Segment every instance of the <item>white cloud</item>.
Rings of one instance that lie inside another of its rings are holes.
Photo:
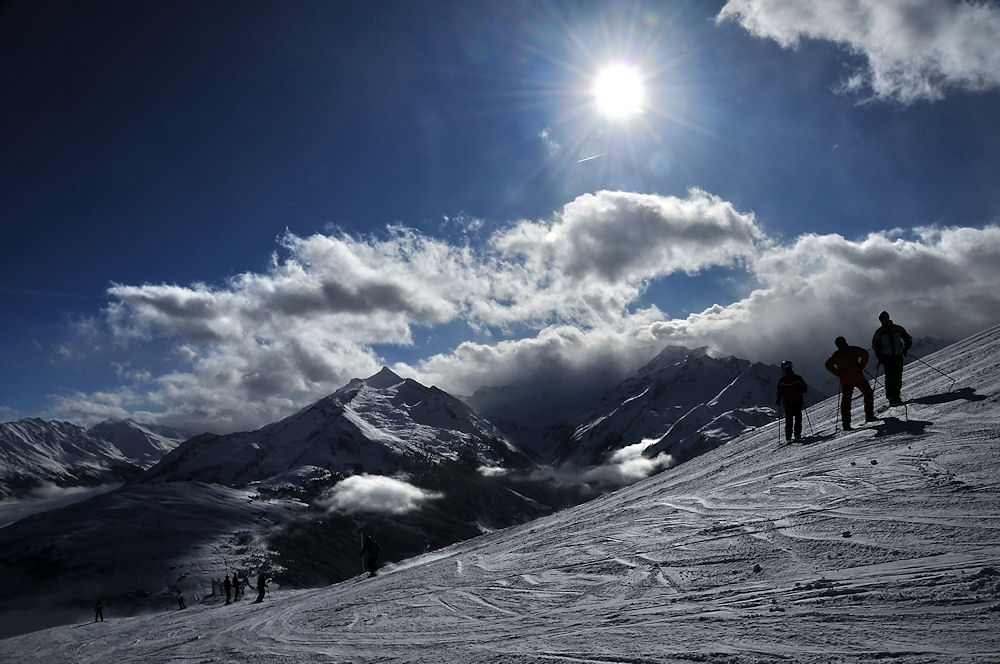
[[[604,346],[599,330],[621,328],[625,308],[638,297],[649,280],[678,271],[693,272],[718,263],[728,265],[754,257],[764,236],[751,213],[742,213],[715,196],[693,188],[685,198],[610,192],[580,196],[549,221],[522,221],[496,234],[482,250],[425,236],[413,230],[394,227],[382,236],[316,235],[302,238],[287,233],[268,271],[239,274],[221,285],[191,284],[114,285],[108,293],[117,300],[106,310],[106,323],[119,346],[134,344],[156,347],[175,362],[173,371],[152,376],[130,363],[133,394],[112,402],[103,395],[62,395],[53,411],[72,417],[120,416],[128,406],[157,412],[157,421],[190,430],[223,432],[262,426],[340,387],[352,378],[374,374],[384,361],[374,351],[374,345],[412,345],[415,325],[431,329],[457,320],[476,330],[521,325],[543,330],[534,344],[459,347],[457,354],[482,358],[460,376],[454,374],[454,358],[428,363],[423,372],[441,377],[440,385],[469,385],[474,376],[513,376],[524,369],[510,365],[512,348],[521,360],[573,364],[577,338]],[[600,350],[608,364],[644,354],[629,347]],[[100,336],[87,327],[87,339]]]
[[[804,0],[793,2],[782,0],[729,0],[718,15],[718,20],[735,20],[754,35],[773,39],[784,47],[795,48],[802,39],[821,39],[837,43],[866,59],[866,68],[855,72],[844,82],[845,89],[856,92],[870,91],[875,97],[908,103],[942,98],[950,88],[976,92],[1000,88],[1000,12],[990,2],[934,0]]]
[[[355,475],[347,478],[338,483],[322,501],[330,511],[351,514],[359,513],[404,514],[420,508],[424,502],[441,498],[442,494],[425,490],[401,480],[382,476],[366,475]]]
[[[608,191],[582,195],[565,206],[553,222],[521,222],[495,238],[494,243],[504,254],[521,256],[540,273],[547,273],[557,281],[603,284],[633,283],[679,271],[694,272],[712,265],[727,265],[756,254],[756,243],[764,238],[751,213],[739,213],[730,203],[699,189],[691,189],[686,198]]]
[[[1000,322],[1000,226],[980,228],[919,228],[908,234],[897,231],[878,232],[854,241],[835,235],[803,235],[790,245],[765,248],[749,267],[759,286],[746,297],[726,305],[719,304],[685,318],[670,319],[654,308],[623,316],[613,323],[587,328],[566,325],[546,327],[536,336],[489,345],[465,343],[450,352],[432,357],[409,370],[419,378],[466,395],[478,385],[502,385],[522,380],[527,402],[555,403],[554,390],[569,395],[585,392],[588,382],[607,387],[634,370],[667,344],[707,347],[754,361],[775,362],[790,358],[810,376],[825,378],[821,363],[833,349],[833,339],[841,334],[857,345],[868,346],[881,310],[886,309],[915,336],[958,339]]]
[[[582,476],[583,481],[592,484],[611,486],[620,486],[629,484],[676,465],[672,457],[666,453],[661,453],[649,459],[643,455],[644,450],[654,441],[645,440],[616,450],[605,464],[588,469]]]
[[[227,432],[261,427],[389,363],[402,374],[463,396],[484,385],[501,386],[522,381],[526,400],[559,408],[620,381],[668,344],[703,345],[755,361],[795,360],[798,366],[818,366],[838,334],[864,346],[875,326],[877,312],[886,308],[915,335],[956,338],[995,324],[1000,312],[1000,230],[996,227],[895,229],[852,240],[835,235],[805,235],[786,245],[772,244],[749,213],[696,188],[683,198],[604,192],[576,198],[549,221],[520,221],[500,231],[480,250],[395,227],[383,237],[287,236],[268,271],[238,275],[224,284],[114,286],[106,320],[121,349],[124,387],[101,392],[59,395],[46,415],[91,423],[103,418],[130,416],[193,431]],[[633,308],[648,284],[665,275],[733,264],[744,266],[749,296],[673,320],[655,307]],[[375,344],[413,345],[415,326],[426,339],[447,322],[500,334],[497,341],[457,343],[453,348],[406,364],[378,356]],[[174,365],[170,371],[150,374],[147,366],[126,357],[129,344],[154,348]]]

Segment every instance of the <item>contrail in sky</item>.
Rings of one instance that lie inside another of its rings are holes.
[[[608,154],[607,152],[603,153],[583,158],[578,160],[576,163],[581,163],[602,157]]]

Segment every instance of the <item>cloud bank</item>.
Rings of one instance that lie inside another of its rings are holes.
[[[773,39],[784,48],[795,48],[804,38],[832,41],[864,59],[865,67],[853,73],[843,84],[844,90],[903,103],[941,99],[949,89],[977,92],[1000,89],[1000,11],[987,1],[895,0],[804,0],[793,2],[782,0],[728,0],[716,20],[733,20],[758,37]]]
[[[321,502],[332,512],[351,514],[366,513],[401,515],[418,509],[427,501],[442,498],[441,494],[427,491],[401,480],[383,476],[363,475],[353,475],[339,482]]]
[[[59,395],[48,415],[90,423],[108,417],[130,416],[195,431],[225,432],[261,427],[387,364],[402,374],[462,396],[484,385],[523,384],[537,390],[526,397],[548,406],[573,403],[577,395],[614,385],[669,344],[702,346],[755,361],[795,360],[799,367],[819,366],[838,334],[865,346],[884,308],[917,337],[960,338],[998,322],[1000,308],[1000,227],[885,230],[860,238],[806,234],[785,245],[771,240],[754,216],[707,192],[693,188],[685,198],[607,191],[578,197],[548,220],[521,220],[495,233],[479,246],[425,236],[412,229],[393,227],[380,236],[285,235],[267,271],[239,274],[222,285],[116,285],[108,291],[116,300],[102,319],[122,354],[133,346],[157,349],[172,368],[164,372],[122,364],[122,387],[100,392]],[[716,266],[736,267],[749,295],[679,319],[638,300],[662,277],[676,273],[691,275]],[[407,363],[392,360],[392,346],[422,350],[414,330],[424,339],[446,325],[477,337]]]

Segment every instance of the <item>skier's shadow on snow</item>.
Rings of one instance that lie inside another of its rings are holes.
[[[923,435],[926,429],[933,422],[910,419],[905,421],[894,417],[886,417],[880,425],[873,427],[875,430],[875,437],[905,433],[916,436]]]
[[[795,442],[796,444],[809,445],[824,442],[836,437],[833,435],[809,435],[802,437]]]
[[[970,387],[963,387],[957,391],[925,396],[911,399],[909,403],[914,403],[927,405],[931,405],[947,403],[959,400],[974,401],[981,401],[989,398],[985,395],[976,394],[974,388]]]

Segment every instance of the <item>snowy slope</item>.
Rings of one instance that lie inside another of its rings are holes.
[[[384,369],[368,379],[355,379],[332,394],[289,417],[256,431],[220,436],[205,434],[193,438],[172,452],[140,479],[145,482],[164,481],[203,481],[235,486],[242,486],[305,468],[318,468],[345,475],[368,473],[391,475],[416,463],[467,460],[486,466],[510,465],[525,466],[529,461],[509,443],[495,427],[474,413],[467,405],[436,388],[428,387]]]
[[[27,419],[0,424],[0,496],[23,494],[48,483],[64,487],[91,486],[112,482],[121,482],[151,465],[187,437],[183,432],[136,423],[130,420],[103,422],[89,429],[66,422]]]
[[[669,471],[574,508],[390,566],[374,579],[354,580],[315,590],[274,591],[264,603],[223,607],[210,599],[184,611],[121,619],[120,607],[106,603],[107,622],[57,628],[0,641],[0,661],[97,662],[445,662],[698,662],[749,664],[767,662],[995,662],[1000,660],[1000,482],[996,469],[1000,439],[1000,328],[994,328],[923,359],[955,378],[956,382],[921,364],[910,364],[904,374],[904,395],[913,399],[909,407],[890,410],[885,421],[847,433],[834,434],[835,397],[810,408],[813,435],[803,444],[780,446],[778,425],[764,426]]]

